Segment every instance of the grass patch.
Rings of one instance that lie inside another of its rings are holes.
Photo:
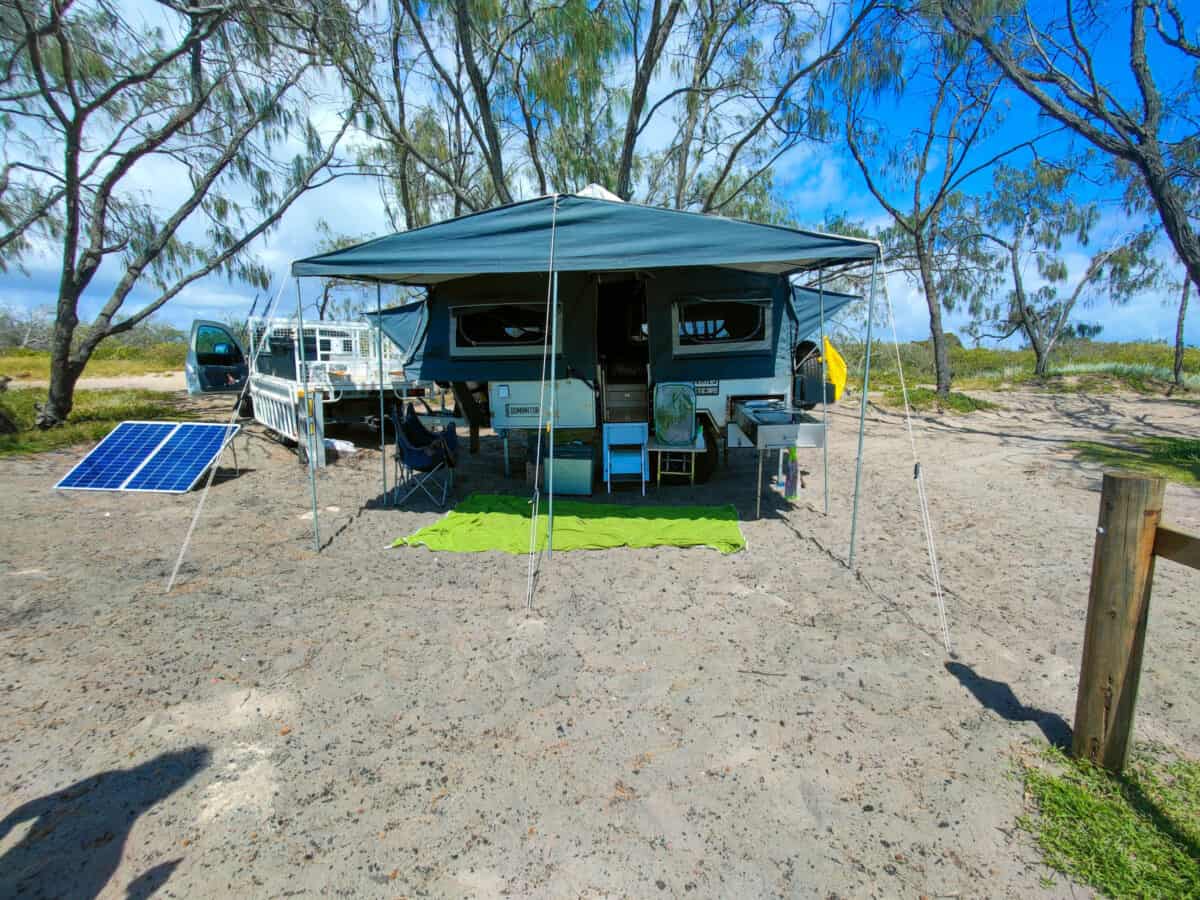
[[[1152,436],[1127,438],[1127,443],[1122,445],[1085,441],[1070,443],[1071,448],[1075,450],[1079,459],[1109,467],[1126,469],[1164,478],[1185,484],[1200,486],[1200,440],[1171,437]]]
[[[935,390],[924,388],[909,388],[908,393],[909,407],[914,411],[924,411],[935,410],[939,412],[949,411],[961,414],[1000,408],[998,404],[957,392],[951,391],[947,397],[940,397]],[[887,387],[883,393],[886,405],[904,408],[904,398],[901,389],[897,385]]]
[[[36,415],[35,403],[44,401],[46,394],[41,388],[10,389],[0,395],[0,404],[17,425],[17,433],[0,435],[0,456],[24,453],[35,453],[99,440],[122,420],[186,419],[192,416],[182,408],[173,393],[142,390],[76,390],[73,410],[64,426],[44,431],[36,428],[34,422]]]
[[[1123,776],[1113,776],[1084,762],[1071,759],[1052,747],[1037,761],[1024,763],[1025,792],[1035,801],[1036,813],[1018,819],[1018,825],[1032,834],[1049,866],[1112,897],[1200,897],[1200,761],[1138,753]]]
[[[1044,380],[1034,376],[1034,355],[1031,350],[963,347],[952,339],[948,354],[954,388],[961,390],[1005,390],[1030,383],[1044,390],[1068,392],[1131,390],[1146,394],[1164,394],[1170,388],[1173,346],[1166,343],[1134,342],[1074,341],[1058,346],[1050,360],[1050,375]],[[930,385],[936,382],[931,341],[902,343],[898,349],[907,383]],[[878,389],[898,386],[897,349],[892,343],[873,342],[871,386]],[[1185,384],[1194,396],[1176,392],[1171,399],[1189,401],[1200,391],[1200,347],[1185,348],[1183,371]],[[848,363],[851,385],[860,387],[864,345],[860,342],[848,341],[838,345]]]
[[[152,374],[183,369],[187,350],[185,343],[175,342],[139,347],[115,344],[111,346],[102,343],[84,370],[84,377],[107,377]],[[0,351],[0,375],[7,375],[17,380],[28,379],[49,380],[50,356],[48,351],[19,350]]]

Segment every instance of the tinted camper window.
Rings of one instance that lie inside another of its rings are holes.
[[[459,307],[451,309],[453,324],[453,352],[458,355],[537,355],[545,344],[546,306],[538,304],[504,304],[484,307]],[[562,319],[560,307],[559,324]]]
[[[770,338],[770,300],[726,300],[710,301],[698,299],[678,302],[675,307],[676,326],[675,349],[677,353],[731,351],[749,351],[769,348]]]

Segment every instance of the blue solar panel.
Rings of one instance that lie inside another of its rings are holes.
[[[87,490],[126,490],[168,492],[185,492],[191,489],[202,473],[214,463],[224,445],[238,432],[239,426],[207,423],[123,422],[106,437],[57,484],[57,488]]]
[[[134,491],[183,492],[189,491],[201,475],[214,461],[224,444],[236,434],[239,426],[207,423],[183,423],[129,480],[123,489]]]
[[[109,434],[57,484],[58,488],[89,490],[119,490],[129,477],[159,446],[176,427],[176,423],[123,422]]]

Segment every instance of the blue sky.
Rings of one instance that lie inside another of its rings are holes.
[[[389,230],[374,180],[347,176],[304,196],[288,211],[278,228],[252,246],[273,276],[271,296],[283,285],[286,294],[280,301],[280,312],[295,310],[295,287],[284,283],[290,261],[317,252],[321,238],[316,224],[323,219],[335,234],[376,236]],[[869,193],[857,167],[846,149],[835,143],[799,147],[781,160],[775,171],[775,186],[801,225],[818,226],[829,213],[846,213],[850,218],[873,224],[885,224],[886,216]],[[1164,290],[1145,294],[1118,308],[1102,302],[1078,312],[1076,319],[1103,324],[1103,340],[1173,339],[1178,295]],[[255,298],[254,289],[213,276],[193,284],[159,313],[158,318],[184,328],[195,318],[228,318],[244,315]],[[27,275],[13,268],[0,276],[0,305],[53,306],[57,283],[56,248],[48,247],[26,259]],[[901,276],[894,276],[888,283],[901,339],[921,339],[928,336],[928,313],[922,296]],[[1020,97],[1013,100],[1003,128],[980,151],[988,156],[1017,134],[1033,133],[1046,126]],[[1128,226],[1114,196],[1105,196],[1104,186],[1083,187],[1089,198],[1104,203],[1104,222],[1092,247],[1102,244],[1102,236]],[[93,317],[120,273],[111,259],[102,269],[83,300],[81,318]],[[889,129],[907,130],[917,123],[905,112],[914,108],[911,98],[902,104],[882,103],[876,115]],[[151,166],[138,176],[142,185],[169,200],[169,180]],[[1200,302],[1193,303],[1186,327],[1190,345],[1200,341]],[[1083,271],[1089,251],[1082,248],[1067,248],[1071,272]],[[151,289],[136,288],[125,307],[133,311],[154,294]],[[961,330],[967,320],[964,311],[947,314],[947,330]],[[1112,52],[1125,56],[1124,36],[1114,33]],[[303,286],[306,298],[314,296],[319,287],[310,279]],[[336,116],[335,108],[313,110],[318,119]],[[980,177],[970,187],[986,191],[988,178]],[[1047,146],[1053,153],[1064,148],[1062,139]],[[664,81],[655,88],[664,93],[671,86]],[[560,189],[579,188],[583,185],[563,185]]]

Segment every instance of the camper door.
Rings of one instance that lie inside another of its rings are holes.
[[[192,325],[185,367],[185,378],[189,395],[241,391],[248,375],[248,367],[244,349],[225,324],[197,319]]]

